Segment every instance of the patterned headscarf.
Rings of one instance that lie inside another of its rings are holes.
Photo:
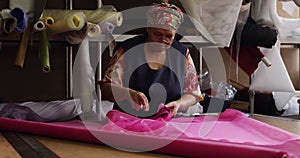
[[[162,2],[162,3],[151,6],[147,14],[147,25],[151,27],[156,26],[169,26],[176,30],[177,30],[180,25],[183,21],[183,14],[180,8],[172,4],[164,2]]]

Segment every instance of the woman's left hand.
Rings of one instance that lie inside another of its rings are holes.
[[[178,111],[181,107],[181,103],[178,99],[177,101],[173,101],[165,105],[167,107],[172,109],[172,117],[175,117]]]
[[[198,101],[196,97],[190,94],[186,94],[182,96],[179,100],[173,101],[165,105],[167,107],[171,108],[172,110],[172,117],[175,117],[179,109],[180,110],[186,110],[188,107],[193,105],[197,103]]]

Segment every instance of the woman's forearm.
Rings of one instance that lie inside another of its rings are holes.
[[[132,107],[133,108],[137,110],[144,109],[142,110],[148,111],[149,109],[149,103],[147,97],[141,92],[136,91],[132,89],[124,87],[109,83],[103,83],[105,84],[101,84],[101,94],[103,98],[109,100],[109,101],[117,103],[124,100],[128,100]]]
[[[110,100],[108,101],[114,102],[121,101],[127,99],[128,93],[129,93],[129,89],[124,87],[119,86],[111,83],[105,83],[100,85],[101,93],[102,98],[105,99]]]
[[[179,110],[185,110],[190,106],[195,105],[198,101],[197,97],[191,94],[184,94],[178,101],[180,102],[180,106]]]

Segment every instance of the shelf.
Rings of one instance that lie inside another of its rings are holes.
[[[202,36],[198,36],[186,35],[188,36],[183,36],[180,42],[187,43],[191,43],[200,44],[204,46],[215,46],[214,44],[208,41],[203,37]],[[281,39],[281,47],[284,48],[300,48],[300,38],[284,38],[286,39]],[[9,34],[4,34],[0,35],[0,42],[20,42],[21,37],[21,33],[11,33]],[[64,34],[51,35],[50,33],[49,37],[49,41],[52,42],[61,42],[71,44],[66,41],[64,35]],[[130,38],[137,36],[138,35],[126,34],[122,34],[124,35],[118,34],[113,34],[113,39],[117,42],[121,42]],[[97,42],[111,41],[112,39],[106,35],[103,34],[95,38],[90,38],[90,41],[99,41]],[[34,42],[38,42],[38,39],[34,32],[29,39]]]
[[[300,48],[300,38],[298,38],[286,37],[288,38],[280,39],[281,41],[281,48]]]
[[[22,35],[21,33],[17,33],[13,32],[14,33],[5,34],[5,33],[1,35],[0,36],[0,42],[19,42],[19,39],[20,41]],[[64,35],[65,34],[59,34],[53,35],[49,34],[49,41],[66,42]],[[29,39],[33,40],[34,41],[38,41],[37,32],[33,32],[35,33],[31,33],[31,37]]]

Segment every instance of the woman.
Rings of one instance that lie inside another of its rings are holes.
[[[181,10],[174,5],[167,3],[162,3],[151,6],[147,14],[147,33],[122,42],[116,54],[112,59],[106,72],[104,79],[97,83],[100,84],[102,97],[115,103],[113,108],[138,117],[149,117],[155,114],[159,109],[159,104],[165,104],[165,106],[172,109],[172,116],[176,115],[178,111],[184,111],[189,107],[203,100],[198,82],[196,70],[189,52],[188,48],[174,39],[178,28],[183,21],[183,14]]]

